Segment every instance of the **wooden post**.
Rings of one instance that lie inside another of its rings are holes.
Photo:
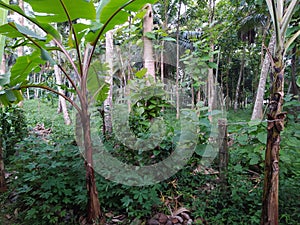
[[[227,128],[227,120],[225,119],[220,119],[218,120],[219,138],[219,170],[220,178],[221,182],[226,182],[226,174],[228,166],[229,155],[228,150],[228,140],[227,133],[228,135]]]

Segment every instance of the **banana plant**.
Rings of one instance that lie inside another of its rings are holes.
[[[87,223],[104,223],[103,213],[101,212],[95,180],[93,165],[93,156],[90,125],[89,102],[94,95],[103,95],[105,83],[102,81],[97,82],[97,90],[89,88],[88,81],[100,79],[95,79],[96,74],[91,68],[99,62],[93,61],[93,56],[97,48],[97,44],[100,40],[105,38],[105,33],[113,28],[117,25],[125,23],[128,19],[130,12],[138,11],[147,3],[153,4],[156,0],[101,0],[96,8],[93,1],[83,0],[23,0],[31,6],[33,12],[27,12],[23,10],[17,5],[7,4],[6,1],[0,0],[0,7],[11,11],[20,15],[39,29],[36,32],[29,28],[21,25],[14,21],[6,23],[0,27],[0,34],[19,40],[21,44],[25,45],[31,48],[31,53],[18,58],[12,67],[9,74],[9,82],[6,82],[0,94],[0,100],[5,104],[9,104],[21,100],[20,90],[27,88],[42,88],[57,94],[66,99],[77,110],[80,120],[82,129],[85,160],[87,189],[88,194],[87,213]],[[72,100],[68,97],[52,88],[43,84],[29,83],[27,79],[29,74],[40,70],[40,66],[46,63],[52,65],[56,64],[69,81],[73,90],[77,95],[78,103]],[[68,23],[69,28],[67,37],[55,29],[53,24]],[[63,54],[69,64],[68,68],[55,61],[55,55],[58,51]],[[91,85],[95,88],[95,82]]]
[[[267,132],[267,141],[265,159],[264,186],[262,208],[261,225],[278,225],[278,208],[279,164],[280,134],[284,127],[284,120],[286,116],[286,113],[282,111],[283,106],[284,86],[285,56],[290,46],[300,35],[300,30],[294,33],[291,37],[287,38],[287,31],[294,12],[299,3],[299,0],[266,0],[269,12],[273,23],[276,40],[276,48],[274,54],[269,53],[272,68],[271,75],[271,87]]]

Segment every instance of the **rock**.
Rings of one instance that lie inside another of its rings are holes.
[[[158,221],[154,219],[151,219],[148,221],[148,225],[160,225]]]

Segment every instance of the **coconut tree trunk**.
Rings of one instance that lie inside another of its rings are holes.
[[[259,83],[257,90],[256,98],[252,114],[251,120],[260,119],[262,119],[263,115],[263,104],[265,88],[267,77],[269,70],[271,60],[267,52],[266,53],[263,62],[261,70],[260,78]],[[275,34],[273,34],[270,40],[268,47],[269,52],[272,54],[274,53],[275,43],[276,39],[275,38]]]
[[[144,54],[143,52],[144,68],[148,69],[147,70],[147,74],[145,75],[153,77],[155,81],[155,66],[153,54],[153,47],[152,42],[146,35],[147,32],[152,32],[153,26],[153,13],[151,4],[148,4],[144,7],[147,11],[143,20],[143,30],[144,38],[143,36],[144,44]]]
[[[213,68],[209,68],[208,71],[207,89],[208,107],[208,112],[212,113],[211,112],[215,109],[216,100],[215,102],[216,96],[216,89],[215,84],[216,80],[215,80]],[[215,0],[209,0],[208,4],[209,4],[208,8],[209,12],[209,25],[212,26],[214,20],[215,6]],[[211,52],[213,52],[215,47],[214,42],[216,41],[212,39],[210,41],[210,48]],[[209,60],[210,64],[214,62],[214,56],[212,55]],[[212,121],[212,115],[209,115],[209,120]]]
[[[104,102],[104,123],[103,131],[106,138],[109,138],[112,132],[112,125],[111,110],[113,106],[112,102],[112,98],[113,78],[113,60],[114,56],[113,39],[113,30],[106,32],[106,63],[108,64],[109,68],[109,69],[108,73],[106,77],[106,81],[109,85],[109,89],[107,98]]]
[[[180,115],[180,110],[179,93],[179,68],[180,70],[179,59],[180,55],[179,54],[179,37],[180,21],[180,17],[181,5],[182,1],[180,0],[179,3],[177,18],[177,28],[176,35],[176,85],[176,118],[178,119]]]

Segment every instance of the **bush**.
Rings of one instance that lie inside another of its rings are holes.
[[[8,158],[10,156],[14,154],[14,148],[15,144],[23,139],[27,134],[27,126],[26,122],[25,113],[23,110],[16,106],[12,106],[10,107],[1,107],[0,112],[0,137],[2,142],[2,146],[4,150],[5,154],[4,158]]]
[[[72,138],[68,137],[62,142],[56,142],[53,140],[46,141],[38,137],[30,136],[17,145],[18,156],[12,158],[10,169],[16,171],[15,178],[12,182],[13,188],[17,198],[17,207],[21,210],[19,218],[22,218],[22,223],[29,224],[69,224],[74,222],[75,215],[79,215],[83,212],[87,202],[85,186],[85,172],[82,159],[78,150],[73,144]]]

